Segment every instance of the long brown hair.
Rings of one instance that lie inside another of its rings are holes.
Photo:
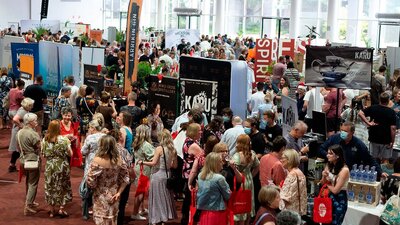
[[[120,163],[120,156],[116,146],[116,142],[115,138],[109,135],[104,135],[104,136],[100,138],[99,144],[99,148],[96,154],[97,157],[103,158],[106,156],[108,156],[112,165],[116,165]]]
[[[45,136],[45,141],[50,142],[54,141],[54,138],[58,138],[56,137],[60,135],[60,122],[58,120],[54,120],[49,123],[49,124],[47,132]]]
[[[242,134],[238,136],[237,141],[236,151],[238,152],[242,152],[245,158],[245,160],[247,163],[251,162],[252,157],[250,141],[251,140],[249,136],[245,134]]]

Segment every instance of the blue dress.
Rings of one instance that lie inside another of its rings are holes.
[[[126,133],[125,144],[125,150],[126,148],[131,155],[132,153],[132,149],[133,135],[131,131],[126,127],[125,128]]]

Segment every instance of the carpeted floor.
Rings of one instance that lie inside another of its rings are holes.
[[[94,224],[93,220],[84,221],[81,216],[81,200],[78,193],[78,186],[81,181],[83,170],[78,168],[72,168],[71,175],[71,179],[73,194],[73,201],[66,206],[66,210],[70,215],[69,217],[60,219],[59,217],[49,218],[48,211],[44,198],[44,182],[43,171],[41,174],[36,202],[40,203],[38,214],[30,216],[24,216],[23,211],[25,195],[25,176],[20,184],[18,181],[18,173],[9,173],[8,170],[10,155],[8,148],[11,130],[7,129],[5,130],[0,130],[0,224],[15,225],[22,225],[26,224],[33,225],[53,225],[63,224],[67,225],[86,224]],[[144,225],[148,223],[145,221],[129,221],[128,217],[132,213],[133,205],[134,187],[132,186],[128,203],[126,210],[126,224]],[[177,202],[177,208],[179,217],[181,216],[180,209],[180,202]],[[174,220],[167,224],[178,224],[179,219]]]

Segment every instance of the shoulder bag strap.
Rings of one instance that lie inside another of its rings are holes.
[[[164,162],[165,168],[167,179],[169,178],[168,175],[167,169],[168,170],[166,162],[166,157],[165,152],[163,146],[161,146],[163,151],[164,158]]]
[[[270,214],[267,212],[265,213],[263,213],[260,217],[255,224],[256,225],[260,225],[261,222],[264,218],[265,217]]]
[[[91,115],[93,116],[95,114],[93,114],[88,106],[87,102],[86,101],[86,97],[83,98],[83,99],[86,106]]]
[[[299,206],[299,212],[301,215],[301,197],[299,183],[299,179],[297,173],[296,174],[297,184],[298,188],[298,192]]]

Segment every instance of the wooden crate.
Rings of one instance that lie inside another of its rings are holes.
[[[369,183],[364,183],[353,181],[349,181],[348,186],[348,190],[354,189],[353,190],[355,193],[355,198],[353,202],[364,206],[369,206],[374,207],[378,205],[380,201],[381,182]],[[372,204],[368,204],[366,200],[366,195],[369,189],[373,196],[373,199]],[[361,186],[364,194],[364,201],[360,202],[359,199],[359,193],[361,189]]]

